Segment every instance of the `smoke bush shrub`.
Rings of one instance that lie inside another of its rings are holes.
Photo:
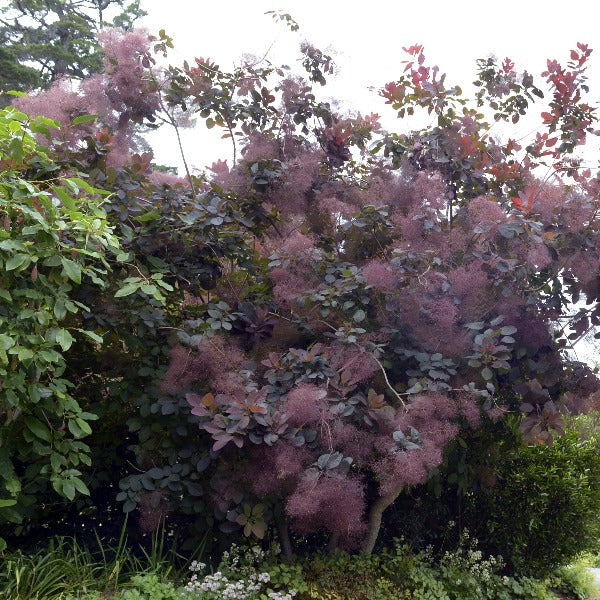
[[[521,112],[543,94],[527,74],[519,75],[511,62],[479,64],[476,98],[470,102],[428,63],[421,45],[408,47],[404,73],[379,92],[401,118],[422,108],[435,115],[436,127],[404,134],[383,131],[376,115],[341,115],[310,86],[332,70],[330,58],[309,46],[303,63],[310,81],[287,77],[271,65],[249,62],[229,73],[207,58],[158,70],[151,53],[169,46],[166,36],[154,46],[144,33],[105,33],[106,72],[82,83],[75,99],[65,87],[19,103],[41,110],[51,102],[69,117],[87,103],[98,107],[98,120],[77,117],[78,135],[65,136],[55,148],[66,165],[85,165],[91,181],[113,191],[105,207],[124,249],[112,265],[115,280],[95,301],[88,328],[110,334],[101,350],[76,356],[67,368],[78,375],[76,393],[102,414],[99,447],[107,447],[112,426],[119,433],[130,454],[107,461],[101,477],[120,480],[118,498],[126,512],[138,511],[140,526],[149,531],[170,513],[199,528],[217,525],[226,533],[270,539],[277,536],[287,557],[308,538],[319,544],[371,552],[376,545],[384,512],[406,491],[426,482],[443,461],[446,447],[475,438],[493,423],[513,420],[526,440],[550,444],[563,428],[563,414],[586,411],[598,401],[598,377],[565,355],[565,345],[600,322],[598,182],[572,155],[594,129],[595,112],[584,100],[586,67],[591,50],[579,43],[565,67],[552,60],[544,74],[551,94],[538,137],[525,147],[489,137],[494,121],[518,121]],[[180,181],[158,177],[149,152],[133,153],[136,127],[159,118],[177,128],[180,112],[220,129],[232,140],[233,163],[217,162],[207,173]],[[555,179],[541,182],[535,173],[540,165],[551,166]],[[585,296],[586,308],[570,311]],[[66,93],[64,108],[56,99]]]

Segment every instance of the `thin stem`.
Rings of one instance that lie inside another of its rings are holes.
[[[163,101],[162,94],[159,90],[159,98],[160,106],[167,118],[167,122],[174,128],[178,144],[180,154],[191,190],[194,197],[196,196],[196,191],[189,167],[187,162],[178,126],[173,114],[168,110]]]
[[[231,125],[230,120],[221,115],[222,118],[228,129],[233,148],[233,165],[234,167],[237,161],[237,149],[234,136],[233,129]]]
[[[406,403],[401,396],[390,383],[385,369],[381,362],[376,358],[374,354],[370,355],[380,368],[383,375],[385,381],[388,387],[396,397],[402,405],[404,407],[406,407]]]
[[[183,148],[181,137],[179,132],[179,128],[174,119],[172,119],[171,124],[174,128],[176,135],[181,158],[183,162],[186,173],[187,178],[191,188],[193,196],[196,197],[196,192],[194,184],[188,165]]]

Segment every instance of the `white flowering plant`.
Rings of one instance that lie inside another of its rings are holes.
[[[478,547],[478,539],[472,538],[466,528],[460,534],[458,547],[451,552],[446,552],[442,555],[438,566],[446,583],[447,588],[452,581],[451,587],[456,588],[457,594],[461,592],[467,596],[474,590],[484,587],[492,582],[502,569],[505,561],[500,556],[496,557],[492,556],[486,557]]]
[[[272,556],[257,546],[244,549],[234,544],[223,555],[217,570],[208,574],[206,564],[195,560],[190,564],[191,577],[183,589],[193,598],[197,597],[206,600],[291,600],[307,585],[302,581],[300,568],[278,564],[273,561],[275,549]],[[290,588],[290,583],[300,584]]]

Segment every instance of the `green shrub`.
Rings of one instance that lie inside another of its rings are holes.
[[[597,436],[582,440],[574,430],[555,440],[552,445],[529,446],[512,453],[501,461],[497,486],[475,498],[472,509],[482,511],[488,516],[489,545],[506,559],[515,572],[539,576],[569,562],[581,552],[598,549],[600,544],[600,459]]]
[[[418,549],[431,544],[437,553],[456,548],[461,532],[466,529],[479,540],[480,548],[485,555],[502,556],[506,564],[505,572],[542,578],[560,566],[568,564],[583,551],[597,552],[600,542],[600,455],[598,449],[600,439],[590,418],[579,418],[570,424],[566,434],[555,439],[552,445],[524,446],[517,428],[498,424],[451,444],[447,450],[443,464],[429,482],[401,496],[385,517],[386,544],[390,544],[392,535],[403,535]]]
[[[43,118],[32,119],[15,109],[0,110],[0,155],[3,165],[0,171],[0,376],[0,435],[0,525],[10,533],[21,531],[19,524],[61,497],[71,501],[79,494],[90,495],[81,471],[91,464],[90,447],[82,440],[92,433],[90,423],[98,416],[86,411],[72,394],[74,382],[65,376],[70,349],[78,338],[92,354],[103,337],[84,325],[84,315],[90,311],[89,306],[77,301],[76,292],[81,286],[90,288],[91,298],[107,285],[108,257],[118,246],[118,240],[108,222],[102,201],[108,193],[94,188],[71,167],[71,177],[62,176],[59,167],[36,140],[35,134],[50,138],[57,123]],[[0,538],[0,551],[6,546]]]
[[[394,567],[398,566],[391,560],[387,561],[387,567],[382,556],[376,555],[351,555],[341,552],[336,552],[330,555],[318,554],[303,562],[303,572],[309,588],[300,598],[319,600],[392,600],[411,597],[403,594],[390,576],[394,576]]]

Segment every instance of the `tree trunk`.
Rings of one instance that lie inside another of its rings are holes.
[[[370,554],[372,553],[380,531],[383,512],[395,501],[402,491],[405,485],[399,485],[388,495],[380,497],[371,508],[369,515],[369,521],[367,534],[363,544],[362,549],[365,553]]]
[[[292,560],[293,552],[291,542],[289,535],[289,530],[287,520],[284,515],[278,515],[276,511],[275,516],[275,520],[278,532],[278,535],[281,546],[282,553],[286,561],[289,562]]]

